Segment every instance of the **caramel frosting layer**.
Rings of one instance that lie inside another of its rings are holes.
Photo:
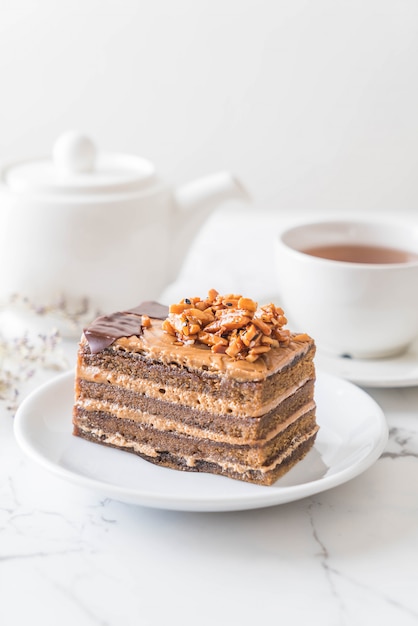
[[[288,345],[273,349],[262,355],[254,364],[242,359],[233,359],[226,355],[212,352],[209,347],[202,344],[179,345],[175,338],[162,330],[162,321],[153,318],[151,328],[143,328],[140,335],[123,336],[111,342],[112,348],[142,354],[147,357],[164,364],[177,364],[188,369],[196,369],[219,373],[239,381],[252,381],[263,380],[267,377],[281,370],[291,362],[306,355],[313,345],[312,339],[292,341]],[[85,331],[85,337],[91,347],[91,337],[87,337]]]
[[[297,355],[304,356],[313,345],[313,340],[306,336],[294,335],[290,343],[270,350],[251,363],[243,359],[234,359],[225,354],[215,353],[206,345],[198,342],[189,344],[179,344],[176,338],[162,329],[162,324],[168,314],[168,307],[153,301],[147,301],[132,309],[97,318],[91,325],[84,329],[84,337],[90,348],[91,354],[96,354],[109,347],[143,354],[147,357],[165,364],[176,363],[182,367],[217,372],[240,381],[253,380],[262,380],[267,376],[279,371]],[[143,314],[151,319],[151,327],[144,327],[142,323]]]

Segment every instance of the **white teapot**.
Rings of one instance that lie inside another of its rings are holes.
[[[248,198],[244,188],[234,177],[224,171],[174,189],[159,179],[152,163],[138,156],[97,152],[94,144],[88,137],[76,132],[67,132],[56,140],[51,158],[41,158],[8,164],[0,171],[0,303],[25,302],[35,310],[52,311],[57,303],[70,317],[84,310],[88,314],[131,308],[142,300],[156,299],[165,287],[174,280],[195,234],[211,210],[222,201],[232,198]]]

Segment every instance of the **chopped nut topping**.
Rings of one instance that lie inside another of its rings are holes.
[[[150,328],[151,326],[151,320],[149,316],[144,314],[141,317],[141,324],[143,328]]]
[[[192,344],[196,342],[209,346],[213,352],[225,354],[234,359],[245,359],[251,362],[256,361],[260,356],[273,348],[288,345],[291,339],[290,331],[282,327],[288,322],[282,309],[271,303],[260,307],[255,301],[240,295],[231,294],[222,296],[215,290],[211,288],[206,299],[202,300],[197,297],[184,299],[180,302],[169,307],[169,314],[162,326],[164,331],[176,338],[176,344]]]

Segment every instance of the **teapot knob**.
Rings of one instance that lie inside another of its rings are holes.
[[[55,166],[60,170],[68,174],[72,174],[87,173],[93,171],[96,157],[96,147],[92,140],[87,136],[77,131],[67,131],[58,137],[53,148],[53,158]]]

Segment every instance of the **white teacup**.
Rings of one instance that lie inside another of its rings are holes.
[[[418,335],[418,227],[408,224],[354,220],[322,221],[301,224],[286,229],[279,235],[277,249],[277,263],[280,297],[292,329],[309,333],[314,338],[319,349],[332,354],[363,358],[387,357],[404,351]],[[346,258],[343,253],[352,254]],[[362,257],[365,252],[369,257]]]

